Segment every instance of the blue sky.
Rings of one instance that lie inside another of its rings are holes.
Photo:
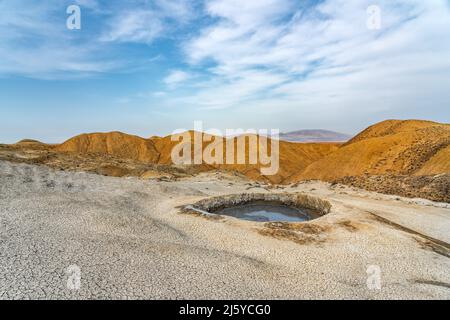
[[[391,118],[418,118],[450,123],[450,5],[448,0],[344,0],[194,0],[130,0],[50,0],[44,1],[0,0],[0,142],[11,143],[23,138],[34,138],[49,142],[59,142],[79,133],[118,130],[142,136],[164,135],[180,128],[192,128],[194,120],[203,120],[206,128],[277,128],[283,131],[318,128],[354,133],[378,121]],[[81,30],[68,30],[66,8],[73,3],[81,7]],[[367,8],[376,4],[381,11],[380,29],[367,28],[368,15]]]

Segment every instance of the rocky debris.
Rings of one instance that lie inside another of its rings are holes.
[[[56,150],[51,146],[44,147],[39,144],[22,144],[12,145],[0,145],[0,160],[5,160],[17,163],[24,163],[34,165],[44,165],[54,169],[61,170],[93,173],[105,176],[120,177],[140,177],[146,180],[154,178],[157,179],[162,177],[173,178],[178,178],[191,176],[203,172],[200,168],[193,166],[185,166],[181,167],[168,165],[154,164],[142,162],[138,160],[119,158],[113,155],[97,153],[85,153],[61,152]]]
[[[441,175],[427,176],[386,175],[359,176],[347,177],[335,180],[333,184],[340,184],[385,194],[394,195],[410,198],[421,198],[433,201],[450,203],[450,174],[439,174]]]

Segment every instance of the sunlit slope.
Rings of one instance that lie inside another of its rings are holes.
[[[424,174],[428,172],[439,173],[449,172],[448,147],[450,143],[450,125],[418,120],[404,121],[388,120],[369,127],[336,151],[310,165],[303,171],[293,175],[285,182],[293,182],[308,179],[332,180],[347,176],[358,176],[366,174],[378,175],[389,174]]]
[[[207,135],[203,138],[206,142],[202,142],[202,148],[196,148],[194,144],[194,134],[201,139],[201,133],[190,131],[191,143],[191,159],[193,159],[194,155],[200,153],[205,154],[213,148],[207,148],[212,143],[216,143],[220,141],[224,145],[223,149],[222,164],[196,164],[204,170],[218,169],[238,172],[246,176],[251,179],[268,181],[274,183],[280,183],[295,172],[303,170],[311,163],[338,149],[339,144],[335,143],[314,143],[302,144],[279,141],[279,171],[274,175],[269,175],[265,176],[261,174],[261,167],[268,167],[268,165],[259,163],[252,165],[249,161],[249,146],[250,138],[259,138],[254,136],[240,136],[245,138],[245,164],[238,164],[237,157],[238,138],[226,138]],[[153,138],[153,141],[160,154],[159,164],[172,164],[171,153],[173,149],[180,141],[172,141],[172,135],[160,138]],[[234,161],[232,164],[226,161],[226,155],[227,151],[230,146],[234,146]],[[270,151],[272,148],[272,140],[268,139],[267,144]],[[215,153],[210,154],[215,156]]]
[[[430,175],[450,172],[450,125],[426,121],[412,120],[408,121],[388,120],[371,126],[343,145],[335,143],[294,143],[279,141],[279,169],[276,175],[261,175],[261,168],[270,166],[269,164],[249,163],[249,139],[257,136],[246,136],[245,151],[246,164],[239,164],[236,160],[232,163],[226,163],[225,158],[227,145],[234,145],[235,153],[237,148],[237,138],[216,137],[192,131],[185,133],[190,139],[190,159],[199,158],[212,149],[210,143],[221,141],[225,147],[221,164],[201,162],[194,165],[202,172],[217,169],[239,172],[252,179],[268,181],[274,183],[287,183],[310,179],[317,179],[329,181],[347,176],[378,175],[392,174],[397,175]],[[106,133],[81,134],[55,147],[55,151],[66,152],[106,154],[121,159],[132,159],[146,163],[172,165],[172,151],[181,142],[177,140],[172,141],[172,136],[143,138],[118,132]],[[194,144],[194,137],[203,141],[200,148]],[[268,138],[269,151],[273,142]]]
[[[99,133],[83,134],[72,138],[55,148],[55,150],[63,152],[91,153],[112,155],[118,158],[138,160],[138,161],[154,163],[158,162],[159,154],[154,145],[153,141],[145,139],[140,137],[119,132],[112,132],[108,133]]]
[[[386,120],[381,122],[380,122],[373,125],[364,130],[353,138],[348,141],[345,145],[349,145],[353,143],[371,138],[378,138],[395,134],[403,132],[409,132],[431,127],[436,126],[441,127],[446,125],[438,123],[429,121],[419,120]]]
[[[199,158],[210,150],[210,144],[221,140],[224,145],[222,163],[216,164],[207,163],[203,161],[195,165],[199,171],[207,171],[217,169],[228,171],[236,171],[252,179],[266,181],[274,183],[280,183],[295,172],[301,171],[315,161],[338,149],[339,143],[310,143],[302,144],[279,141],[280,166],[276,174],[264,176],[261,172],[261,167],[267,167],[271,164],[261,164],[258,160],[256,164],[249,163],[249,136],[246,137],[245,150],[245,164],[237,164],[237,138],[228,139],[190,131],[186,133],[190,138],[191,159]],[[172,151],[181,141],[168,136],[164,137],[154,137],[147,139],[118,132],[102,133],[83,134],[72,138],[60,145],[55,147],[56,152],[71,152],[85,154],[92,153],[110,155],[118,158],[135,160],[147,163],[168,165],[172,165]],[[226,163],[226,151],[228,145],[234,145],[235,161],[231,163]],[[199,149],[194,143],[194,137],[203,140]],[[268,139],[267,148],[271,151],[272,141]]]
[[[434,175],[444,173],[450,173],[450,146],[447,147],[438,152],[436,155],[431,158],[424,164],[420,170],[415,173],[415,175]]]

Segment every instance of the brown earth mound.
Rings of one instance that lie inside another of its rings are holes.
[[[136,160],[151,163],[157,163],[159,158],[159,154],[155,147],[153,141],[136,136],[126,134],[119,132],[113,132],[109,133],[101,133],[83,134],[70,139],[55,148],[56,151],[65,152],[87,153],[108,154],[119,158]]]
[[[43,144],[43,143],[37,140],[29,139],[23,139],[16,143],[17,144],[19,145],[24,144]]]
[[[414,120],[408,121],[400,121],[390,120],[375,125],[367,129],[334,152],[308,166],[305,170],[290,177],[286,182],[294,182],[313,179],[330,181],[348,176],[377,175],[415,175],[434,174],[450,172],[449,146],[450,142],[450,125],[431,122]]]
[[[415,174],[418,175],[434,175],[442,173],[450,172],[450,145],[438,152],[425,163]]]
[[[61,152],[69,152],[83,154],[107,154],[118,158],[135,160],[151,164],[172,165],[171,153],[173,149],[180,141],[172,141],[172,136],[160,137],[154,137],[147,139],[118,132],[111,133],[97,133],[80,135],[70,139],[62,144],[55,147],[55,150]],[[251,179],[262,180],[273,183],[280,183],[294,172],[303,170],[308,165],[337,149],[339,144],[335,143],[305,144],[299,144],[280,141],[280,169],[277,175],[271,176],[262,176],[260,170],[261,164],[208,164],[204,163],[196,165],[198,170],[203,171],[218,169],[226,171],[233,171],[241,173]],[[191,137],[191,157],[196,153],[202,152],[212,143],[217,139],[221,139],[225,147],[227,144],[227,139],[204,134],[192,131],[188,131]],[[202,150],[195,150],[194,145],[194,134],[202,140],[202,135],[208,138],[209,142],[203,142]],[[235,151],[237,147],[237,138],[230,138],[234,140]],[[248,161],[248,155],[249,149],[247,144],[246,149],[246,158]],[[269,139],[268,145],[270,149],[271,142]]]
[[[348,145],[353,143],[371,138],[374,138],[386,136],[402,132],[413,131],[420,129],[426,128],[432,126],[442,126],[442,124],[430,121],[418,120],[387,120],[380,122],[373,125],[364,130],[346,143],[342,146]]]
[[[24,140],[12,145],[0,145],[0,159],[18,162],[41,164],[64,170],[81,170],[115,176],[139,176],[158,177],[161,170],[164,176],[183,176],[211,170],[231,171],[236,174],[243,174],[248,178],[278,184],[292,183],[304,180],[314,180],[337,181],[375,191],[415,197],[423,197],[433,200],[446,201],[448,192],[448,178],[432,178],[441,174],[450,173],[450,125],[427,121],[411,120],[407,121],[389,120],[369,127],[345,144],[333,143],[294,143],[279,141],[280,153],[280,169],[275,176],[263,176],[260,170],[261,164],[203,164],[187,166],[172,166],[171,153],[178,141],[172,141],[172,136],[143,138],[118,132],[85,134],[72,138],[60,145],[47,145],[34,140]],[[222,137],[209,136],[210,142],[204,142],[199,151],[192,146],[191,155],[202,152],[218,139],[223,141],[225,145],[233,139],[236,150],[236,138],[227,139]],[[247,144],[245,157],[248,163],[249,149]],[[191,137],[203,134],[189,131]],[[270,150],[271,139],[268,143]]]
[[[412,198],[424,198],[434,201],[450,203],[450,174],[442,174],[434,176],[387,176],[349,177],[338,179],[334,182],[337,183],[342,184],[380,193],[395,195]]]

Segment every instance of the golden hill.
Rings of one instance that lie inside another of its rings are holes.
[[[33,139],[22,139],[13,145],[19,148],[32,149],[44,150],[49,148],[51,146],[49,145]]]
[[[261,164],[208,164],[204,163],[195,165],[195,172],[214,170],[236,171],[251,179],[267,181],[273,183],[288,183],[311,179],[331,181],[349,176],[382,175],[434,175],[442,173],[450,173],[450,125],[427,121],[411,120],[406,121],[388,120],[374,125],[363,131],[345,144],[331,143],[295,143],[279,141],[280,153],[280,170],[275,176],[263,176],[260,171]],[[172,136],[143,138],[118,132],[83,134],[72,138],[62,144],[50,148],[56,153],[75,153],[79,155],[95,154],[97,159],[101,159],[102,155],[122,159],[131,160],[146,164],[172,166],[171,151],[180,142],[172,140]],[[191,156],[210,149],[211,143],[222,140],[225,145],[232,140],[236,150],[236,137],[227,139],[223,137],[209,136],[208,142],[203,142],[201,150],[195,150],[193,143],[193,135],[206,136],[205,134],[189,131],[191,139]],[[20,145],[35,145],[39,143],[24,141]],[[249,153],[247,144],[246,153],[246,161]],[[252,136],[245,136],[248,140]],[[269,138],[268,145],[272,144]]]
[[[273,176],[262,176],[260,170],[261,164],[226,164],[213,165],[205,164],[197,165],[203,171],[217,169],[228,171],[235,171],[255,180],[264,180],[273,183],[281,183],[294,172],[302,170],[315,161],[338,149],[339,143],[318,143],[302,144],[279,141],[280,157],[280,168],[277,174]],[[189,131],[191,138],[191,156],[193,157],[194,153],[203,152],[210,144],[221,140],[225,147],[223,158],[225,163],[226,146],[231,140],[236,154],[237,146],[237,138],[228,138],[213,136],[193,131]],[[156,148],[160,152],[159,164],[169,165],[172,164],[171,153],[174,146],[178,144],[178,141],[172,141],[172,135],[160,138],[152,138]],[[194,134],[198,135],[209,142],[203,142],[202,150],[195,150],[193,143]],[[249,158],[249,151],[247,143],[245,151],[245,158],[247,163]],[[269,150],[271,147],[271,140],[268,139]],[[249,135],[240,137],[245,137],[248,143]]]
[[[450,125],[426,121],[412,120],[403,121],[395,120],[388,120],[369,127],[347,143],[343,145],[336,151],[311,164],[304,170],[290,177],[286,182],[292,182],[310,179],[317,179],[330,181],[347,176],[376,175],[392,174],[396,175],[423,175],[450,172]]]
[[[441,150],[432,157],[423,165],[421,169],[416,172],[415,175],[434,175],[444,173],[450,173],[450,146],[448,146]]]
[[[55,151],[62,152],[72,152],[82,154],[103,154],[111,155],[118,158],[131,159],[147,163],[165,165],[172,165],[171,154],[173,147],[180,143],[177,141],[172,141],[172,136],[160,137],[154,137],[147,139],[118,132],[104,133],[83,134],[70,139],[62,144],[54,148]],[[204,163],[195,166],[200,171],[205,171],[217,169],[228,171],[235,171],[243,174],[252,179],[268,181],[274,183],[280,183],[294,172],[300,171],[313,162],[338,149],[339,143],[313,143],[303,144],[280,141],[280,169],[277,175],[271,176],[262,176],[260,172],[261,164],[226,164],[212,165]],[[216,139],[221,139],[226,147],[228,139],[221,137],[217,137],[191,131],[189,131],[192,143],[192,155],[197,152],[202,152]],[[203,142],[202,150],[195,150],[193,143],[194,134],[209,136],[209,142]],[[237,138],[229,138],[234,140],[235,150],[237,145]],[[246,151],[246,158],[248,161],[248,145]],[[271,142],[269,138],[268,145],[270,146]]]
[[[202,164],[174,166],[171,157],[172,150],[180,141],[172,141],[172,136],[144,138],[119,132],[83,134],[72,138],[59,145],[44,144],[38,141],[27,139],[11,145],[0,145],[0,159],[14,162],[46,165],[59,170],[78,170],[109,176],[133,176],[146,178],[169,179],[190,176],[201,172],[218,170],[235,172],[243,175],[250,179],[268,182],[275,184],[285,184],[314,179],[331,181],[373,191],[410,197],[422,197],[435,201],[449,201],[448,189],[450,178],[450,125],[427,121],[411,120],[407,121],[389,120],[374,125],[363,131],[345,144],[333,143],[295,143],[279,141],[279,172],[272,176],[261,175],[261,168],[268,165],[256,164]],[[230,142],[237,148],[236,137],[227,139],[219,136],[208,136],[210,141],[204,142],[199,150],[194,149],[193,135],[205,136],[205,134],[190,131],[185,134],[191,137],[191,156],[211,150],[212,143],[221,141],[226,145]],[[248,163],[249,147],[246,143],[245,158]],[[244,139],[255,139],[259,136],[247,135]],[[273,141],[268,139],[269,149]]]
[[[101,133],[83,134],[72,138],[60,145],[55,147],[55,151],[67,152],[104,154],[112,155],[119,158],[137,160],[137,161],[154,163],[158,162],[159,157],[159,153],[156,149],[153,141],[142,138],[137,136],[125,134],[120,132],[112,132],[110,133]]]
[[[271,176],[262,176],[260,170],[262,164],[251,165],[253,164],[233,164],[211,165],[202,164],[204,170],[218,169],[239,172],[251,179],[268,181],[272,183],[281,183],[294,172],[300,171],[307,167],[308,165],[330,153],[338,149],[340,143],[304,143],[304,144],[279,141],[280,167],[277,175]],[[171,164],[171,152],[173,148],[178,142],[171,141],[172,136],[168,136],[161,138],[157,138],[153,141],[160,154],[159,164]],[[201,152],[217,139],[222,139],[222,143],[226,146],[231,139],[236,154],[238,142],[236,137],[228,138],[219,137],[203,134],[210,142],[204,142]],[[245,153],[246,163],[249,163],[249,154],[248,143],[251,136],[245,135],[240,137],[245,137],[247,143]],[[192,131],[188,131],[193,140],[194,134],[202,135],[202,133]],[[271,140],[268,139],[269,150],[271,147]],[[195,152],[193,145],[192,147],[192,157]],[[225,163],[225,153],[222,161]]]
[[[371,126],[364,130],[346,143],[342,146],[348,145],[353,143],[371,138],[375,138],[382,137],[398,133],[405,132],[409,132],[426,128],[434,126],[441,126],[443,125],[435,122],[420,120],[386,120]]]
[[[251,179],[260,180],[265,180],[276,184],[280,184],[294,172],[302,171],[310,164],[338,149],[340,143],[296,143],[281,141],[279,141],[279,169],[277,174],[273,176],[262,176],[260,172],[261,167],[265,167],[260,164],[254,165],[244,164],[246,165],[224,165],[218,166],[220,169],[237,171],[242,173]],[[249,150],[246,148],[246,156],[247,164],[249,156],[248,154]],[[269,150],[271,147],[271,140],[268,139]],[[234,142],[235,147],[237,138],[229,138],[235,141]]]

